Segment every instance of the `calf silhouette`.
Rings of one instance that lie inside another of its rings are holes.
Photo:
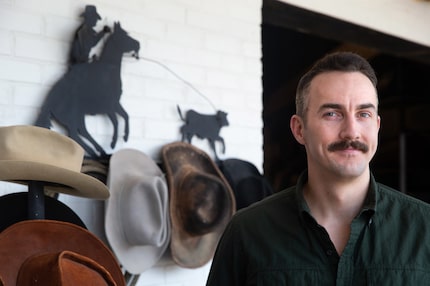
[[[201,114],[193,110],[188,110],[183,117],[183,115],[179,106],[177,108],[181,120],[185,122],[185,124],[181,126],[180,131],[182,135],[182,141],[186,141],[190,144],[194,135],[201,139],[207,139],[214,153],[216,160],[219,160],[216,150],[215,145],[215,141],[220,141],[223,147],[222,152],[225,153],[225,143],[223,138],[219,134],[220,129],[225,126],[229,125],[227,118],[227,113],[222,111],[217,111],[217,114],[211,115]]]

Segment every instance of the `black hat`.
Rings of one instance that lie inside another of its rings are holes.
[[[232,188],[235,196],[237,210],[241,209],[274,193],[273,189],[267,180],[252,163],[239,159],[233,159],[220,160],[218,163],[220,169]]]
[[[28,218],[28,192],[19,192],[15,193],[7,194],[0,197],[0,232],[15,223],[29,219]],[[86,228],[85,224],[75,212],[62,202],[46,195],[44,199],[45,203],[45,219],[61,221],[72,223],[82,227]]]
[[[97,13],[96,8],[94,5],[86,5],[85,8],[84,12],[81,15],[81,17],[84,17],[88,16],[93,17],[91,16],[96,16],[96,18],[100,20],[101,18],[99,14]]]

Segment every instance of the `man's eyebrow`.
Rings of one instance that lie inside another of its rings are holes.
[[[374,104],[370,103],[365,103],[367,104],[362,104],[358,106],[359,108],[357,109],[375,109],[376,111],[376,106]]]
[[[333,103],[326,103],[322,105],[321,105],[319,109],[320,111],[326,109],[341,109],[342,105]]]
[[[333,103],[327,103],[320,106],[319,111],[321,111],[327,109],[341,109],[342,107],[342,105],[341,104]],[[362,109],[375,109],[376,111],[376,107],[374,104],[370,103],[366,103],[364,104],[360,104],[357,109],[361,110]]]

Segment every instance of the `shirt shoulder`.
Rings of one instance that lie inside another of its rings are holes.
[[[254,203],[247,207],[237,211],[231,220],[233,224],[240,224],[243,226],[248,224],[253,225],[262,223],[263,225],[267,220],[271,220],[273,219],[277,221],[281,218],[288,220],[296,218],[299,212],[295,186],[289,188],[271,195],[258,202]]]
[[[380,183],[377,183],[378,187],[378,192],[377,197],[378,195],[377,201],[388,201],[392,203],[398,204],[404,207],[411,207],[414,209],[419,209],[423,211],[430,211],[430,204],[405,193],[399,191],[390,187]]]

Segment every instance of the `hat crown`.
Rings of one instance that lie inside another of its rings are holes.
[[[239,159],[232,158],[219,162],[220,169],[232,188],[235,196],[237,210],[248,206],[253,203],[261,200],[274,192],[271,186],[267,180],[251,162]]]
[[[9,126],[0,128],[0,160],[28,161],[46,164],[76,172],[80,172],[84,154],[83,148],[77,143],[70,138],[59,133],[45,128],[33,126]]]
[[[89,258],[101,265],[109,272],[118,286],[125,285],[125,280],[118,262],[113,254],[101,240],[88,230],[71,223],[53,220],[42,220],[38,219],[18,222],[8,227],[0,233],[0,275],[3,279],[5,285],[17,285],[17,279],[20,268],[27,259],[35,255],[65,251],[65,250],[74,252]],[[20,284],[23,285],[56,285],[48,283],[42,284]],[[73,285],[87,285],[89,282],[81,284],[77,283]]]
[[[87,257],[71,251],[61,251],[61,252],[37,254],[28,258],[21,266],[18,275],[17,282],[17,286],[38,285],[64,286],[81,285],[85,285],[91,280],[91,285],[98,286],[112,286],[117,285],[110,274],[105,268],[95,261]]]
[[[35,181],[42,182],[45,189],[60,193],[64,193],[77,196],[99,199],[106,199],[109,195],[106,185],[102,182],[91,176],[82,173],[81,168],[84,156],[84,150],[79,144],[69,137],[46,128],[28,125],[0,127],[0,180],[23,184],[27,184],[31,181]]]
[[[84,13],[83,11],[82,15],[95,15],[99,18],[100,17],[98,13],[97,12],[96,7],[93,5],[86,5],[85,8]]]
[[[209,174],[195,172],[195,169],[185,167],[180,171],[182,179],[178,185],[178,190],[185,190],[177,195],[176,208],[177,216],[184,229],[191,234],[200,235],[213,231],[220,223],[224,218],[230,216],[229,208],[231,207],[231,201],[228,196],[228,191],[221,180],[214,176]]]
[[[120,223],[126,240],[132,245],[150,245],[160,247],[163,245],[168,237],[166,222],[168,221],[167,204],[168,200],[167,195],[167,187],[162,177],[144,176],[139,177],[134,177],[124,182],[120,194],[119,204],[121,219]]]

